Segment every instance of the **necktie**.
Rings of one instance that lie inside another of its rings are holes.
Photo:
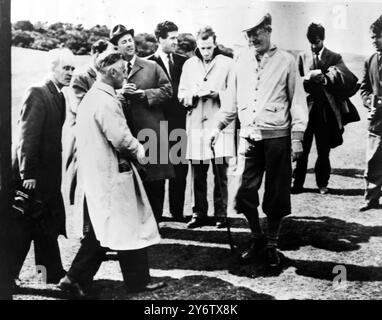
[[[172,53],[168,53],[168,58],[169,68],[170,76],[173,80],[174,68],[174,64],[171,54]]]
[[[314,53],[314,69],[320,69],[320,64],[319,55],[316,53]]]
[[[132,68],[132,65],[130,61],[128,62],[127,73],[128,77],[129,76],[131,72]]]
[[[379,77],[381,81],[382,79],[382,54],[378,54],[378,65]]]
[[[62,91],[60,91],[59,96],[60,96],[61,108],[61,114],[63,122],[65,121],[66,111],[66,102],[65,97]]]

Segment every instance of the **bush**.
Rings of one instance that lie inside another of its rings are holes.
[[[13,24],[13,28],[16,30],[28,31],[32,31],[34,30],[34,26],[33,25],[30,21],[26,20],[21,20],[23,21],[19,21]]]
[[[48,26],[46,23],[38,22],[33,26],[29,21],[19,21],[13,24],[12,37],[12,45],[40,50],[44,50],[44,51],[56,48],[62,45],[72,50],[75,54],[82,55],[90,53],[91,45],[99,39],[104,39],[108,40],[110,30],[104,25],[103,26],[97,25],[90,29],[86,29],[80,24],[74,25],[70,23],[64,23],[60,22],[54,23]]]
[[[29,48],[33,43],[35,39],[31,36],[29,32],[27,32],[19,30],[15,30],[12,34],[12,45],[27,48]]]

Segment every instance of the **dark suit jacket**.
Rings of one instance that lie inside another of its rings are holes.
[[[65,106],[53,82],[49,80],[44,85],[31,87],[27,92],[26,97],[22,105],[20,117],[18,123],[18,133],[14,158],[14,167],[17,180],[36,179],[36,187],[35,194],[37,198],[42,199],[49,210],[50,214],[46,221],[47,228],[54,234],[65,234],[65,211],[62,199],[61,190],[62,166],[62,145],[61,141],[62,133],[62,127],[65,120]]]
[[[360,90],[361,90],[361,97],[362,97],[364,106],[369,110],[369,131],[370,131],[379,135],[382,135],[382,104],[377,102],[382,102],[382,80],[380,77],[378,69],[378,55],[379,54],[375,53],[365,61],[363,77]]]
[[[127,122],[133,135],[139,139],[141,143],[145,142],[145,136],[138,136],[139,132],[144,129],[149,130],[154,133],[157,140],[156,148],[152,147],[148,149],[146,154],[149,159],[149,163],[146,168],[146,181],[150,181],[174,178],[174,167],[169,163],[168,156],[168,135],[161,132],[160,121],[165,122],[166,120],[163,109],[168,101],[172,96],[172,86],[167,76],[160,66],[156,63],[137,57],[132,70],[128,78],[128,82],[136,85],[137,89],[141,89],[145,91],[146,97],[143,101],[133,98],[124,97],[123,101],[123,107]]]
[[[304,87],[307,94],[307,99],[309,110],[312,110],[313,105],[317,105],[328,126],[326,129],[330,131],[332,148],[342,144],[342,138],[344,122],[344,116],[349,110],[356,111],[355,107],[351,104],[350,100],[343,96],[338,95],[339,80],[344,78],[333,76],[337,73],[354,75],[346,67],[340,54],[334,52],[324,48],[321,57],[319,67],[325,76],[327,81],[326,85],[317,84],[305,79],[304,80]],[[311,52],[304,52],[299,55],[298,60],[299,71],[301,76],[305,77],[309,71],[313,69],[313,57]],[[353,77],[355,81],[354,86],[357,82],[357,78]],[[345,77],[346,80],[351,77]]]
[[[169,130],[180,128],[185,130],[186,120],[186,110],[184,106],[179,102],[178,97],[178,89],[183,66],[185,62],[188,58],[182,55],[177,54],[173,54],[174,67],[174,71],[172,75],[169,75],[164,63],[159,55],[156,53],[148,58],[148,60],[154,61],[159,64],[171,82],[173,91],[172,99],[168,101],[164,107],[164,111],[165,115],[169,122]]]

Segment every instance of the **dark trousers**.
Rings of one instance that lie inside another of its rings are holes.
[[[216,159],[212,159],[206,163],[202,162],[200,164],[192,163],[192,168],[194,177],[193,181],[194,187],[194,203],[193,212],[195,217],[203,217],[207,216],[208,210],[207,187],[207,175],[210,163],[212,163],[214,178],[214,190],[213,194],[214,202],[214,215],[217,217],[227,217],[228,188],[227,190],[227,175],[228,163],[226,158],[218,158]]]
[[[165,191],[165,180],[158,180],[156,181],[149,181],[143,182],[144,187],[150,204],[157,222],[158,223],[161,221],[163,210]]]
[[[85,236],[81,241],[81,245],[79,250],[77,253],[67,274],[70,279],[77,282],[84,287],[88,287],[91,283],[101,264],[105,260],[106,253],[109,249],[101,247],[100,243],[96,238],[92,225],[89,223],[88,231],[86,232]],[[147,249],[134,250],[118,251],[118,259],[125,284],[130,288],[136,288],[150,282],[150,278],[148,262]]]
[[[325,116],[323,112],[324,105],[314,104],[310,112],[308,125],[304,135],[303,148],[303,152],[302,157],[298,160],[293,174],[294,178],[294,186],[299,187],[303,187],[307,171],[308,159],[312,144],[313,137],[315,137],[317,152],[318,155],[315,166],[315,171],[316,183],[319,188],[323,187],[327,187],[330,176],[331,168],[329,156],[331,148],[331,138],[330,131],[328,127],[328,120],[324,119],[331,114],[327,111]]]
[[[378,203],[381,195],[382,179],[382,137],[369,132],[367,142],[366,159],[367,165],[365,173],[366,188],[365,193],[365,199],[367,203]]]
[[[32,241],[34,242],[35,260],[36,266],[42,266],[46,271],[46,279],[48,283],[57,283],[65,274],[62,264],[59,247],[57,239],[57,235],[52,235],[41,231],[39,227],[32,221],[24,217],[19,217],[19,223],[16,224],[17,242],[16,249],[17,247],[15,270],[14,274],[17,278],[19,274],[30,248]]]
[[[169,179],[169,203],[170,213],[175,217],[182,217],[183,215],[185,196],[188,168],[188,164],[178,164],[174,166],[175,174],[175,178]]]
[[[241,156],[244,156],[244,167],[241,178],[241,183],[236,196],[236,203],[235,208],[238,213],[244,213],[246,216],[256,214],[259,203],[259,197],[258,192],[261,186],[264,173],[265,173],[265,178],[264,197],[262,205],[263,211],[269,218],[281,218],[291,213],[291,202],[290,198],[291,184],[291,137],[286,137],[256,141],[242,140],[243,143]]]

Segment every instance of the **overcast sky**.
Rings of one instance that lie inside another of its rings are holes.
[[[218,41],[228,46],[243,45],[245,40],[241,31],[251,25],[259,13],[271,12],[273,19],[273,38],[277,44],[286,49],[303,49],[307,47],[306,28],[311,21],[323,23],[327,31],[326,45],[336,51],[368,54],[372,51],[369,38],[368,29],[370,25],[382,12],[382,0],[364,1],[322,1],[316,4],[312,1],[294,2],[277,2],[253,0],[85,0],[11,0],[12,9],[11,18],[13,22],[20,20],[40,21],[81,23],[88,27],[98,24],[106,24],[109,28],[116,24],[121,23],[136,30],[136,33],[145,32],[153,33],[157,23],[164,20],[172,20],[179,26],[180,32],[190,32],[194,34],[201,27],[208,24],[214,28],[218,36]]]

